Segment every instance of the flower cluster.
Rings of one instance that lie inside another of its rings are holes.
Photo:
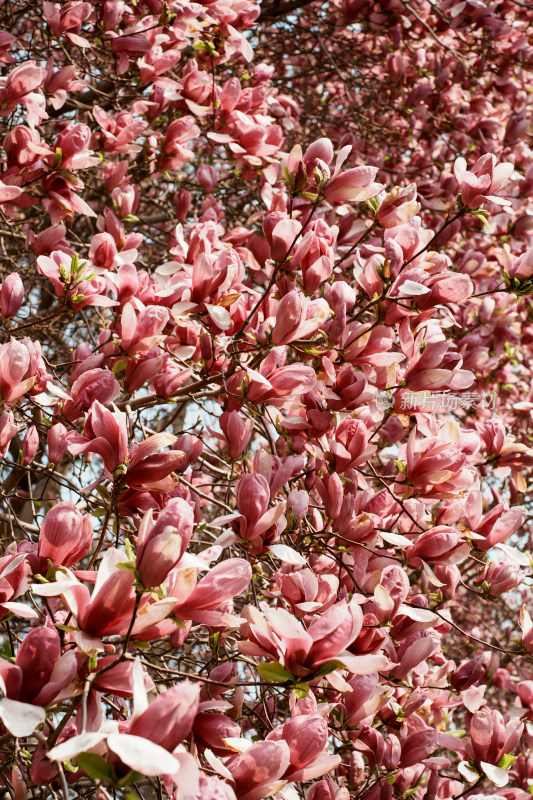
[[[471,0],[330,0],[305,4],[286,0],[134,0],[0,3],[0,113],[3,123],[0,157],[0,475],[2,479],[0,563],[0,782],[12,800],[153,797],[165,800],[374,800],[480,798],[524,800],[532,794],[533,742],[532,502],[533,498],[533,288],[532,9],[514,0],[489,5]]]

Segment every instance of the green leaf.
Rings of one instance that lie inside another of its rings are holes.
[[[133,572],[135,571],[135,565],[129,562],[120,562],[116,564],[116,568],[129,570]]]
[[[120,359],[113,365],[112,370],[113,374],[116,374],[122,371],[126,368],[127,363],[126,359]]]
[[[101,485],[99,485],[95,487],[96,492],[101,495],[104,499],[110,500],[110,495],[108,489]]]
[[[134,215],[130,214],[127,214],[126,216],[121,219],[125,222],[133,222],[131,223],[139,222],[139,218]]]
[[[100,517],[105,516],[106,512],[107,514],[107,509],[106,509],[102,507],[99,507],[91,511],[91,515],[96,517]]]
[[[298,699],[302,699],[308,696],[310,686],[304,682],[299,682],[291,686],[291,691]]]
[[[134,551],[130,540],[126,536],[125,543],[125,548],[128,559],[130,561],[134,564],[136,560]]]
[[[278,662],[264,662],[256,666],[260,676],[265,680],[276,683],[282,683],[288,680],[293,680],[294,676],[288,671]]]
[[[333,660],[324,663],[314,675],[314,678],[321,677],[326,675],[336,670],[345,668],[342,662],[338,660]]]
[[[498,763],[497,766],[502,769],[508,770],[511,765],[516,761],[517,757],[510,754],[505,754]]]
[[[115,781],[113,771],[110,765],[99,755],[92,753],[82,753],[76,756],[76,761],[81,768],[90,776],[96,779],[101,780],[108,781],[114,784]]]
[[[131,769],[126,775],[117,782],[117,788],[121,788],[125,786],[129,783],[133,783],[143,776],[139,773]]]

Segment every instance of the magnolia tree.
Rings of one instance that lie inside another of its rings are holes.
[[[1,284],[0,402],[1,534],[0,784],[9,799],[284,800],[525,799],[533,792],[533,608],[531,596],[533,533],[533,152],[532,148],[533,7],[518,0],[263,0],[90,0],[1,0],[0,5],[0,250]]]

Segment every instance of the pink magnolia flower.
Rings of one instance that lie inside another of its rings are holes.
[[[0,345],[0,397],[3,403],[14,403],[23,395],[32,392],[42,391],[50,378],[44,368],[39,345],[30,341],[29,339],[17,340],[12,339],[7,343]]]
[[[470,743],[467,747],[467,751],[476,765],[480,767],[490,780],[498,786],[505,786],[510,778],[507,771],[497,766],[503,755],[512,754],[519,742],[524,726],[520,719],[514,719],[505,724],[502,715],[496,710],[485,706],[473,715],[470,724]]]
[[[498,192],[505,186],[514,170],[514,165],[508,162],[497,163],[496,156],[490,153],[480,157],[469,172],[464,157],[459,157],[454,164],[454,172],[458,182],[462,203],[470,209],[477,209],[487,200],[499,205],[508,205],[509,201],[497,196]]]
[[[139,201],[139,191],[137,185],[123,185],[115,188],[112,192],[112,197],[115,207],[121,218],[127,217],[130,215],[134,215],[137,209]]]
[[[302,293],[292,290],[281,299],[276,310],[276,321],[271,333],[272,341],[277,345],[285,345],[297,339],[304,339],[309,337],[323,325],[330,315],[330,310],[325,300],[321,298],[312,302]]]
[[[97,400],[101,405],[109,403],[114,400],[120,393],[120,385],[110,370],[106,369],[95,368],[84,371],[74,371],[71,377],[73,381],[68,398],[63,402],[62,411],[64,417],[70,421],[78,420],[84,413],[90,409],[93,403]],[[89,366],[89,358],[83,365]]]
[[[482,513],[482,502],[481,497],[479,493],[473,495],[467,508],[468,519],[472,530],[476,533],[475,543],[477,548],[485,552],[492,547],[509,538],[517,532],[524,523],[526,516],[525,508],[517,506],[507,510],[503,504],[499,503],[485,514]]]
[[[229,601],[244,591],[249,584],[252,577],[251,567],[245,559],[232,558],[221,562],[211,569],[201,580],[197,581],[196,570],[192,569],[179,570],[168,582],[168,591],[178,601],[174,607],[174,615],[180,619],[202,622],[208,625],[216,626],[222,624],[227,615],[226,610]]]
[[[527,251],[518,257],[518,259],[507,267],[507,273],[511,278],[516,279],[520,282],[528,281],[532,279],[533,275],[533,247],[530,247]]]
[[[43,10],[44,16],[52,32],[57,36],[66,35],[66,38],[79,47],[86,47],[90,46],[90,42],[85,38],[79,35],[81,28],[83,22],[89,18],[92,12],[92,7],[91,3],[78,0],[71,0],[61,7],[58,3],[49,2],[49,0],[43,0]]]
[[[423,560],[431,564],[448,565],[458,563],[466,558],[470,549],[469,543],[465,541],[458,530],[448,526],[442,525],[430,529],[424,532],[419,536],[414,544],[407,548],[406,555],[410,562],[415,566],[420,566]]]
[[[23,457],[22,462],[24,466],[29,465],[33,459],[39,446],[39,435],[36,427],[33,425],[28,428],[22,443],[22,453]]]
[[[150,436],[139,445],[130,447],[130,457],[124,479],[128,486],[140,488],[145,487],[167,491],[173,488],[176,482],[171,475],[175,469],[181,469],[184,461],[185,455],[182,451],[174,450],[159,452],[160,448],[175,443],[175,437],[169,434],[162,433]]]
[[[201,164],[196,171],[196,177],[201,187],[205,193],[210,193],[214,191],[218,182],[218,176],[216,170],[208,164]]]
[[[29,585],[30,565],[24,552],[17,553],[17,548],[13,542],[5,550],[3,555],[0,559],[0,620],[9,612],[26,619],[33,619],[36,614],[24,603],[15,600],[26,592]]]
[[[263,231],[270,246],[270,250],[271,258],[280,262],[284,261],[291,253],[291,249],[294,245],[302,229],[301,223],[295,219],[290,219],[280,212],[273,212],[265,217],[263,224]]]
[[[292,613],[297,617],[302,617],[324,611],[334,603],[337,598],[339,582],[337,577],[331,574],[317,575],[310,569],[306,568],[293,572],[277,572],[276,577],[276,583],[279,588],[281,596],[289,603]]]
[[[2,283],[0,295],[2,315],[3,319],[11,319],[17,314],[22,304],[24,297],[24,287],[20,276],[16,273],[10,273]]]
[[[137,542],[137,551],[136,568],[139,573],[142,584],[147,588],[162,584],[170,572],[176,565],[183,555],[192,536],[194,524],[194,515],[192,507],[184,500],[180,498],[172,498],[154,523],[152,510],[147,511],[139,527]]]
[[[402,224],[410,219],[420,211],[420,203],[416,200],[417,194],[417,189],[416,184],[412,183],[405,187],[394,187],[385,197],[380,204],[376,216],[378,223],[384,228],[392,228]]]
[[[87,125],[73,122],[66,126],[61,132],[56,141],[56,153],[60,153],[61,160],[57,166],[61,169],[67,170],[86,169],[100,163],[100,158],[92,156],[92,150],[88,149],[91,136],[91,131]],[[56,159],[56,155],[52,157]]]
[[[432,496],[471,487],[474,481],[475,473],[467,464],[467,455],[459,442],[446,437],[446,428],[442,429],[437,437],[417,438],[415,427],[409,437],[405,451],[406,458],[405,473],[399,473],[395,486],[398,491],[404,493],[408,490],[409,483],[416,493]]]
[[[168,322],[170,315],[169,311],[166,307],[152,305],[148,306],[138,313],[134,309],[132,303],[126,303],[123,309],[121,319],[121,343],[123,348],[128,354],[133,355],[148,351],[165,338],[162,332]]]
[[[27,634],[18,649],[15,664],[0,658],[0,675],[1,687],[6,697],[24,704],[47,705],[61,696],[63,698],[71,696],[75,691],[75,687],[72,683],[77,671],[77,659],[72,649],[62,654],[59,634],[55,628],[42,626],[33,629]],[[71,690],[65,691],[69,685]]]
[[[484,653],[464,663],[455,670],[453,678],[454,686],[461,691],[466,689],[473,685],[482,683],[485,679],[485,677],[490,666],[491,658],[490,653]]]
[[[3,411],[0,415],[0,455],[3,459],[6,453],[10,443],[18,431],[18,427],[15,423],[13,413],[9,411]]]
[[[48,458],[50,463],[60,463],[67,448],[68,444],[66,440],[67,428],[61,423],[57,423],[48,429],[47,435],[48,453]]]
[[[351,692],[345,692],[342,697],[342,702],[346,712],[348,725],[355,726],[369,718],[373,719],[375,715],[385,704],[393,693],[392,688],[379,682],[379,677],[376,673],[368,675],[356,675],[349,678],[348,683],[352,690]]]
[[[331,203],[360,202],[376,196],[383,189],[382,184],[375,183],[374,179],[378,171],[378,167],[365,167],[361,166],[346,171],[334,177],[328,181],[324,190],[324,195],[327,201]]]
[[[321,666],[329,661],[339,661],[353,674],[363,674],[387,667],[388,661],[384,656],[355,656],[345,650],[356,639],[362,627],[363,617],[361,609],[355,602],[347,603],[343,600],[333,605],[319,617],[314,618],[307,631],[296,618],[282,608],[273,609],[261,603],[261,612],[251,605],[242,612],[246,620],[240,631],[247,639],[239,643],[239,649],[246,654],[273,658],[292,674],[298,677],[311,677]]]
[[[369,444],[369,432],[365,424],[360,420],[347,417],[336,427],[335,438],[330,444],[330,452],[335,458],[335,467],[340,473],[355,466],[359,466],[367,462],[368,458],[375,452],[377,446]]]
[[[225,411],[219,418],[219,423],[227,443],[229,458],[240,458],[247,448],[252,434],[253,426],[253,420],[249,419],[244,419],[238,411]]]
[[[18,125],[12,128],[4,139],[3,146],[7,156],[9,166],[16,166],[20,168],[29,167],[39,160],[42,154],[40,150],[42,146],[38,131],[23,125]]]
[[[37,66],[34,61],[27,61],[17,66],[11,70],[7,77],[0,81],[0,116],[5,116],[10,113],[13,108],[42,85],[45,75],[45,70],[41,67]]]
[[[103,293],[106,289],[105,281],[91,273],[88,262],[80,261],[76,255],[72,257],[62,251],[53,251],[50,256],[39,256],[37,260],[39,272],[51,281],[59,298],[66,297],[70,305],[77,310],[94,305],[102,307],[110,307],[118,304],[112,300]]]
[[[283,741],[272,742],[268,740],[254,743],[242,754],[227,765],[234,783],[235,794],[239,800],[260,800],[266,796],[270,796],[283,788],[287,781],[281,778],[290,764],[290,752],[288,744]]]
[[[69,433],[66,437],[69,444],[69,450],[72,454],[76,455],[82,452],[94,452],[100,455],[108,472],[113,473],[116,468],[125,462],[128,452],[128,433],[126,415],[116,409],[112,412],[103,406],[99,401],[95,399],[86,417],[83,437],[76,433]]]
[[[93,530],[90,515],[81,513],[77,507],[69,500],[58,504],[48,511],[43,521],[39,535],[38,554],[44,560],[49,559],[55,567],[63,566],[69,567],[78,562],[88,551],[92,542]]]
[[[330,755],[326,750],[329,732],[327,721],[317,714],[309,714],[301,713],[291,719],[268,734],[266,741],[282,741],[288,745],[290,753],[290,763],[282,778],[291,782],[311,780],[320,777],[335,768],[343,759],[338,755]]]
[[[286,507],[284,502],[278,503],[269,509],[270,489],[267,479],[261,474],[250,473],[242,476],[237,483],[236,490],[237,506],[241,515],[234,520],[243,539],[251,541],[260,537],[265,538],[270,529],[278,524]]]
[[[285,365],[286,348],[280,347],[271,349],[269,354],[259,366],[258,370],[247,369],[246,372],[236,372],[227,383],[230,391],[243,392],[243,387],[250,402],[259,403],[264,402],[277,406],[282,406],[289,398],[306,393],[312,390],[317,381],[316,374],[313,368],[300,364]]]
[[[179,119],[173,120],[167,128],[164,137],[161,147],[161,155],[158,162],[159,169],[177,169],[192,158],[194,152],[187,148],[188,143],[194,139],[201,133],[192,116],[184,116]]]
[[[81,753],[96,748],[118,772],[133,770],[148,776],[164,774],[174,776],[179,772],[181,782],[191,768],[196,772],[195,762],[188,753],[183,753],[179,748],[181,742],[189,733],[197,711],[199,688],[186,681],[163,692],[149,705],[143,672],[139,662],[135,662],[133,669],[133,714],[127,721],[74,736],[58,745],[46,754],[51,761],[64,761],[74,758]]]
[[[509,558],[503,558],[496,561],[489,561],[485,567],[482,573],[474,582],[488,585],[488,594],[493,597],[497,597],[505,593],[514,589],[522,583],[525,577],[525,573],[521,571],[518,564]]]
[[[171,752],[190,734],[198,710],[199,700],[199,686],[192,684],[188,681],[184,681],[163,692],[151,702],[145,710],[133,716],[127,727],[127,733],[134,736],[138,736],[148,740]]]
[[[130,626],[135,608],[134,572],[124,567],[127,555],[114,548],[109,548],[103,557],[96,575],[96,581],[92,592],[68,570],[64,579],[45,584],[33,585],[32,590],[41,596],[50,597],[61,596],[77,622],[82,634],[88,634],[93,637],[102,637],[117,634],[125,635]],[[154,601],[149,595],[144,595],[139,605],[132,630],[132,635],[144,634],[166,618],[172,611],[176,599],[167,597],[162,600]]]

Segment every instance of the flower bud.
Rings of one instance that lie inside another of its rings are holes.
[[[54,566],[61,566],[70,567],[81,559],[88,552],[92,539],[93,531],[90,516],[82,513],[72,502],[66,501],[54,506],[46,515],[43,521],[39,535],[38,554],[41,558],[50,559]]]
[[[182,498],[173,498],[159,515],[157,521],[153,523],[152,511],[148,511],[143,518],[139,531],[137,546],[137,561],[136,565],[142,583],[145,588],[149,588],[160,585],[167,578],[168,574],[182,557],[192,536],[194,524],[194,514],[191,505]]]
[[[19,310],[24,298],[24,287],[20,276],[16,273],[10,273],[6,278],[2,284],[0,295],[2,315],[3,319],[10,319],[16,315]]]
[[[32,461],[39,445],[39,436],[36,428],[33,424],[27,431],[22,444],[23,464],[25,467]]]
[[[12,412],[4,411],[0,416],[0,457],[4,457],[7,451],[8,446],[18,430],[17,425],[15,424]]]
[[[248,446],[253,428],[253,420],[244,420],[236,410],[229,412],[224,412],[219,419],[220,425],[227,442],[228,454],[231,458],[238,458],[244,453]]]
[[[59,464],[67,448],[67,442],[64,438],[67,432],[66,427],[61,423],[57,423],[50,428],[47,435],[48,451],[48,458],[50,463]]]

